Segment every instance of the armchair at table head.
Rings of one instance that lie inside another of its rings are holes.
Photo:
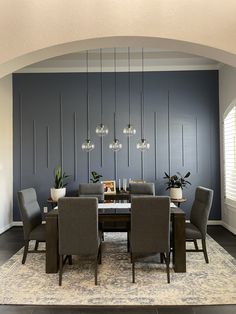
[[[190,222],[186,224],[185,232],[186,234],[186,241],[190,241],[194,242],[195,250],[199,252],[199,251],[203,252],[206,263],[209,263],[206,247],[207,221],[208,223],[209,214],[211,209],[213,198],[213,190],[204,187],[198,186],[195,193],[195,198],[191,209],[190,218]],[[197,239],[201,239],[202,243],[202,250],[198,250]],[[192,251],[191,249],[186,251]]]
[[[79,184],[79,197],[96,197],[98,200],[98,202],[103,202],[104,200],[104,188],[102,183],[81,183],[83,184]]]
[[[29,188],[17,192],[19,208],[23,224],[23,228],[25,244],[22,262],[24,265],[28,252],[36,252],[38,248],[38,243],[46,241],[46,235],[45,224],[42,224],[42,214],[38,203],[37,198],[36,192],[34,188]],[[35,251],[28,251],[29,241],[31,240],[36,240]],[[41,250],[37,252],[42,252]]]

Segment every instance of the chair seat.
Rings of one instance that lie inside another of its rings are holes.
[[[31,232],[29,236],[29,239],[32,240],[45,241],[46,237],[46,224],[41,224],[37,226],[31,231]]]
[[[191,223],[185,223],[185,233],[186,239],[201,239],[202,237],[201,233],[196,226],[195,226]]]

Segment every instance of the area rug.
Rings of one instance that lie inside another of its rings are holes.
[[[156,257],[152,257],[149,261],[145,260],[138,262],[136,268],[136,284],[131,283],[131,266],[129,256],[126,251],[126,235],[121,233],[106,233],[103,245],[103,254],[102,263],[99,267],[98,280],[98,286],[94,286],[94,269],[93,263],[86,260],[79,260],[73,257],[73,266],[66,265],[64,270],[62,286],[58,287],[58,274],[45,274],[45,254],[29,254],[25,265],[21,265],[22,249],[0,268],[0,304],[63,305],[136,305],[198,305],[231,304],[236,303],[236,260],[232,257],[209,236],[207,242],[210,263],[206,265],[202,253],[187,253],[187,273],[175,273],[171,269],[171,283],[167,285],[165,266],[158,263],[153,262]]]

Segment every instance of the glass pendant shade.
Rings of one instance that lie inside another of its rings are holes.
[[[86,152],[88,152],[92,151],[95,147],[94,143],[90,140],[88,139],[84,142],[83,142],[82,146],[82,150]]]
[[[127,124],[129,125],[123,129],[123,134],[127,135],[128,136],[132,136],[136,134],[136,129],[131,124]]]
[[[101,123],[102,124],[97,125],[96,129],[95,131],[98,136],[103,136],[107,135],[109,131],[107,126]]]
[[[146,139],[141,139],[137,144],[137,149],[143,152],[149,150],[150,146],[150,142],[149,144]]]
[[[113,150],[115,152],[119,151],[122,147],[122,144],[118,141],[120,140],[116,139],[110,144],[109,145],[109,149]]]

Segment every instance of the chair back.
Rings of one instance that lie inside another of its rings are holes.
[[[79,197],[96,197],[100,203],[104,201],[104,188],[102,183],[82,183],[84,184],[79,184]]]
[[[66,197],[58,199],[58,218],[59,240],[59,254],[66,255],[66,254],[73,255],[96,255],[98,250],[99,243],[98,222],[98,201],[96,197],[87,198],[77,197]]]
[[[133,197],[131,204],[131,247],[132,253],[141,254],[163,252],[169,252],[170,240],[170,198],[166,196],[148,196],[146,197]]]
[[[39,204],[38,204],[36,192],[34,188],[29,188],[20,191],[19,190],[17,194],[20,213],[23,224],[24,238],[28,240],[30,232],[34,229],[34,228],[42,223],[42,215]]]
[[[207,224],[211,207],[212,206],[213,196],[213,190],[199,186],[196,189],[194,202],[193,203],[190,216],[190,222],[197,227],[200,231],[203,237],[207,236],[206,235],[207,229]]]
[[[153,196],[155,195],[155,187],[154,183],[130,183],[129,186],[130,195],[131,197],[136,196],[144,196],[148,195]]]

